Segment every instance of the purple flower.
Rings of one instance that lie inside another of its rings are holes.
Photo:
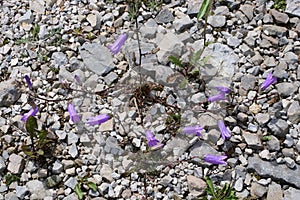
[[[228,94],[230,91],[230,89],[226,87],[221,86],[217,86],[216,89],[222,93],[222,92]]]
[[[267,89],[270,85],[276,82],[277,82],[277,78],[275,77],[273,77],[272,73],[269,73],[265,81],[261,84],[260,88],[263,90]]]
[[[217,101],[220,100],[225,100],[225,93],[224,92],[220,92],[220,93],[214,96],[208,98],[208,101],[211,102]]]
[[[153,133],[149,130],[147,130],[146,133],[146,137],[148,141],[148,145],[149,147],[153,147],[159,144],[160,144],[159,140],[154,137]]]
[[[24,77],[29,88],[30,89],[32,89],[32,84],[30,79],[28,75],[25,75]]]
[[[21,121],[22,121],[26,122],[29,116],[35,116],[38,111],[38,109],[40,108],[37,107],[33,108],[27,113],[22,116]]]
[[[117,39],[113,45],[110,45],[108,46],[110,50],[114,55],[118,53],[119,53],[119,52],[121,48],[124,44],[127,39],[127,37],[128,37],[126,33],[119,35],[118,39]]]
[[[71,120],[75,123],[79,122],[80,121],[80,117],[78,113],[76,111],[74,107],[70,102],[68,105],[68,111],[70,115]]]
[[[82,82],[79,76],[77,75],[75,75],[74,78],[76,81],[78,85],[82,85]]]
[[[204,160],[209,163],[214,164],[226,165],[226,162],[223,160],[227,158],[227,156],[217,156],[208,154],[204,156]]]
[[[103,114],[93,117],[89,118],[87,123],[91,126],[98,125],[99,125],[109,120],[110,118],[111,117],[107,114]]]
[[[231,137],[230,131],[229,131],[222,120],[218,120],[218,126],[221,132],[221,135],[224,140],[225,140]]]
[[[194,134],[200,137],[201,136],[201,132],[203,129],[201,126],[197,125],[195,126],[188,126],[183,128],[182,131],[184,134]]]

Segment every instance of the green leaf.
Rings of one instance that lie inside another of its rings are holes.
[[[39,139],[42,140],[46,139],[46,138],[48,134],[46,130],[41,130],[39,133]]]
[[[262,141],[270,141],[271,140],[271,136],[263,136],[262,139]]]
[[[80,200],[83,199],[83,193],[81,189],[81,185],[79,182],[75,187],[75,189],[74,190]]]
[[[97,191],[97,187],[95,183],[91,182],[88,182],[87,184],[89,188],[91,188],[95,193]]]
[[[33,151],[32,153],[31,147],[30,147],[27,145],[22,145],[22,147],[21,147],[23,152],[30,157],[33,158],[35,157]]]
[[[33,116],[29,116],[26,122],[26,130],[30,135],[30,137],[34,137],[38,127],[37,122],[37,121]]]
[[[198,20],[204,16],[208,11],[209,5],[211,0],[204,0],[200,8],[197,16],[197,20]]]
[[[210,178],[209,177],[205,177],[206,182],[208,186],[207,190],[208,192],[209,193],[213,195],[215,192],[214,191],[214,187],[212,182]]]
[[[168,60],[177,66],[182,67],[183,69],[184,65],[182,63],[182,61],[178,58],[174,56],[170,56],[169,55]]]

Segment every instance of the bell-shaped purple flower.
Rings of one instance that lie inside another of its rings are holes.
[[[223,160],[227,158],[227,156],[217,156],[208,154],[204,156],[204,160],[209,163],[213,164],[226,165],[226,162]]]
[[[272,73],[269,73],[265,81],[261,84],[260,88],[263,90],[265,90],[272,84],[276,82],[277,82],[277,79],[278,78],[274,77]]]
[[[182,133],[187,134],[194,134],[200,137],[201,136],[201,132],[203,129],[201,126],[197,125],[195,126],[189,126],[185,127],[182,129]]]
[[[32,83],[28,75],[25,75],[24,77],[27,84],[30,90],[31,88],[32,90]]]
[[[100,115],[93,117],[89,118],[87,122],[87,124],[91,125],[89,126],[99,125],[109,120],[110,118],[111,117],[107,114],[100,114]]]
[[[221,92],[216,95],[208,98],[208,101],[211,102],[222,100],[225,100],[225,93],[223,92]]]
[[[22,116],[21,121],[26,122],[29,116],[35,116],[39,109],[40,108],[37,107],[33,108],[27,113]]]
[[[71,120],[75,123],[79,122],[80,121],[80,117],[78,113],[76,111],[74,106],[70,103],[68,105],[68,110],[70,117]]]
[[[119,53],[119,52],[121,48],[124,44],[127,39],[127,37],[128,37],[126,33],[119,35],[117,40],[116,40],[114,44],[108,46],[110,50],[114,55],[118,53]]]
[[[220,120],[218,120],[218,126],[221,133],[221,137],[225,140],[230,138],[231,136],[230,132],[227,128],[224,123],[224,121]]]
[[[160,143],[158,139],[156,139],[152,132],[149,130],[147,130],[146,133],[146,137],[148,142],[148,146],[151,147],[153,147],[159,144]]]
[[[214,87],[220,92],[222,92],[227,94],[230,93],[230,89],[226,87],[220,86],[216,86],[218,87]]]

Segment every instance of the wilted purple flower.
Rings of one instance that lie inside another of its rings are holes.
[[[226,87],[221,86],[217,86],[216,89],[221,92],[228,94],[230,91],[230,89]]]
[[[201,126],[197,125],[195,126],[188,126],[183,128],[182,131],[183,133],[188,134],[194,134],[200,137],[201,136],[201,132],[203,129]]]
[[[21,121],[22,121],[26,122],[29,116],[35,116],[38,111],[38,109],[40,108],[37,107],[33,108],[27,113],[22,116]]]
[[[227,156],[217,156],[208,154],[204,156],[204,160],[209,163],[214,164],[226,165],[226,162],[223,160],[227,158]]]
[[[111,117],[107,114],[100,114],[100,115],[93,117],[89,118],[87,123],[91,126],[98,125],[99,125],[109,120],[110,118]]]
[[[108,46],[110,50],[113,54],[115,54],[119,53],[119,52],[121,48],[124,44],[127,39],[127,37],[128,37],[126,33],[119,35],[118,38],[113,45],[110,45]]]
[[[74,107],[70,102],[68,105],[68,111],[70,115],[71,120],[75,123],[79,122],[80,121],[80,117],[78,113],[76,111]]]
[[[230,132],[227,128],[224,123],[224,121],[220,120],[218,120],[218,126],[220,130],[221,134],[221,135],[224,140],[230,138],[231,136]]]
[[[277,78],[275,77],[273,77],[272,73],[269,73],[265,81],[261,84],[260,88],[263,90],[267,89],[269,86],[277,81]]]
[[[225,100],[225,93],[224,92],[220,92],[220,93],[214,96],[208,98],[208,101],[211,102],[217,101],[220,100]]]
[[[148,146],[151,147],[155,146],[159,144],[159,140],[154,137],[153,133],[149,130],[147,130],[146,133],[146,137],[148,141]]]
[[[78,85],[82,85],[82,83],[80,77],[78,75],[74,75],[74,79],[75,79]]]
[[[30,79],[28,75],[25,75],[24,77],[29,88],[30,89],[32,89],[32,84]]]

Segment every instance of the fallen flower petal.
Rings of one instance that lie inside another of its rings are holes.
[[[25,75],[24,77],[29,88],[30,89],[32,89],[32,83],[28,75]]]
[[[224,123],[224,121],[220,120],[218,120],[218,126],[220,130],[222,138],[225,140],[231,137],[230,131],[228,130]]]
[[[78,113],[76,111],[74,107],[70,102],[68,105],[68,111],[70,115],[70,119],[75,123],[79,122],[80,121],[80,117]]]
[[[220,93],[214,96],[208,98],[208,101],[211,102],[217,101],[220,100],[225,100],[225,93],[224,92],[220,92]]]
[[[34,108],[33,108],[27,113],[22,116],[21,121],[22,121],[26,122],[29,116],[35,116],[39,109],[38,107]]]
[[[78,75],[74,75],[74,79],[75,79],[78,85],[82,85],[82,82],[79,76]]]
[[[146,133],[146,137],[148,142],[148,146],[150,147],[157,146],[155,145],[159,144],[159,140],[155,138],[155,137],[151,131],[149,130],[147,130]]]
[[[107,114],[102,114],[97,116],[89,118],[87,122],[87,124],[91,125],[89,126],[99,125],[109,120],[110,118],[111,117]]]
[[[201,136],[201,132],[203,129],[201,126],[197,125],[195,126],[188,126],[183,128],[182,131],[184,134],[194,134],[200,137]]]
[[[270,85],[276,82],[277,82],[277,78],[272,75],[274,74],[270,73],[269,73],[265,81],[261,84],[260,88],[263,90],[267,89]]]
[[[204,160],[209,163],[214,164],[226,165],[226,162],[223,160],[227,158],[227,156],[217,156],[208,154],[204,156]]]
[[[127,37],[128,37],[126,33],[119,35],[118,39],[117,39],[113,45],[110,45],[108,46],[110,50],[114,55],[118,53],[119,53],[119,52],[121,48],[124,44],[127,39]]]
[[[230,93],[230,89],[226,87],[221,86],[217,86],[216,89],[219,91],[227,94]]]

